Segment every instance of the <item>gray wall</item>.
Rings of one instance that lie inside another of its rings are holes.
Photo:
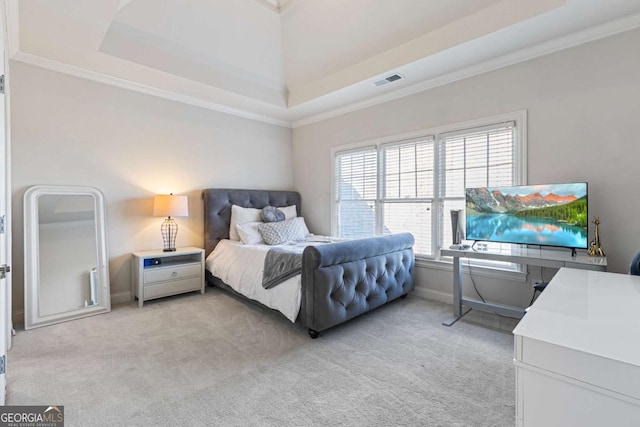
[[[640,114],[640,55],[636,54],[640,42],[640,29],[580,46],[363,110],[295,129],[293,135],[294,182],[303,197],[305,215],[311,229],[319,233],[329,233],[331,229],[331,147],[344,144],[440,126],[524,109],[528,110],[528,183],[589,181],[590,217],[599,216],[601,220],[601,241],[608,254],[609,271],[626,273],[631,258],[640,248],[640,228],[634,221],[635,213],[640,211],[640,199],[637,195],[640,148],[637,138],[637,125]],[[540,269],[532,266],[527,283],[476,276],[476,283],[485,297],[496,302],[525,306],[531,297],[531,281],[540,279]],[[419,268],[418,285],[426,295],[445,300],[451,297],[451,272],[443,269]],[[476,297],[467,280],[464,295]],[[544,270],[546,280],[554,272]]]
[[[103,192],[106,200],[112,301],[128,300],[130,288],[130,251],[163,248],[160,230],[162,218],[152,217],[152,199],[155,194],[172,192],[189,196],[189,218],[175,218],[179,225],[177,246],[203,246],[203,216],[200,190],[211,187],[293,189],[291,133],[288,129],[239,118],[93,82],[12,61],[11,72],[13,283],[13,305],[16,322],[22,316],[23,298],[23,194],[29,186],[42,184],[95,186]]]

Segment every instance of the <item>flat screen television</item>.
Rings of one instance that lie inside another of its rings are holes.
[[[470,188],[465,189],[466,236],[467,240],[565,247],[575,249],[586,249],[588,245],[587,237],[588,227],[588,198],[587,183],[565,183],[561,184],[531,185],[504,187],[492,187]]]

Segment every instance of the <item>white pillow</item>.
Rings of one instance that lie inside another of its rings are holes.
[[[266,244],[271,245],[277,245],[291,241],[300,241],[305,239],[309,235],[309,231],[306,225],[303,217],[297,217],[288,220],[277,222],[259,224],[258,227]]]
[[[250,222],[242,224],[237,224],[236,227],[239,237],[243,244],[248,245],[264,244],[264,241],[262,235],[259,230],[259,226],[263,222]]]
[[[290,206],[282,207],[278,207],[285,215],[285,220],[290,219],[297,217],[297,212],[296,205],[292,205]]]
[[[240,238],[235,225],[251,222],[261,222],[261,209],[248,208],[244,208],[237,205],[232,205],[231,212],[230,226],[229,235],[230,240],[240,241]]]

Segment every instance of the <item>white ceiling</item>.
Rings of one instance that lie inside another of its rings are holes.
[[[10,48],[12,59],[166,98],[284,126],[301,125],[467,77],[640,26],[640,0],[200,0],[7,0]],[[406,78],[377,88],[371,82],[394,72]]]

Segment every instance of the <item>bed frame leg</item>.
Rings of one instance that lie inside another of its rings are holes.
[[[320,334],[319,332],[309,328],[308,330],[309,336],[313,339],[317,339]]]

